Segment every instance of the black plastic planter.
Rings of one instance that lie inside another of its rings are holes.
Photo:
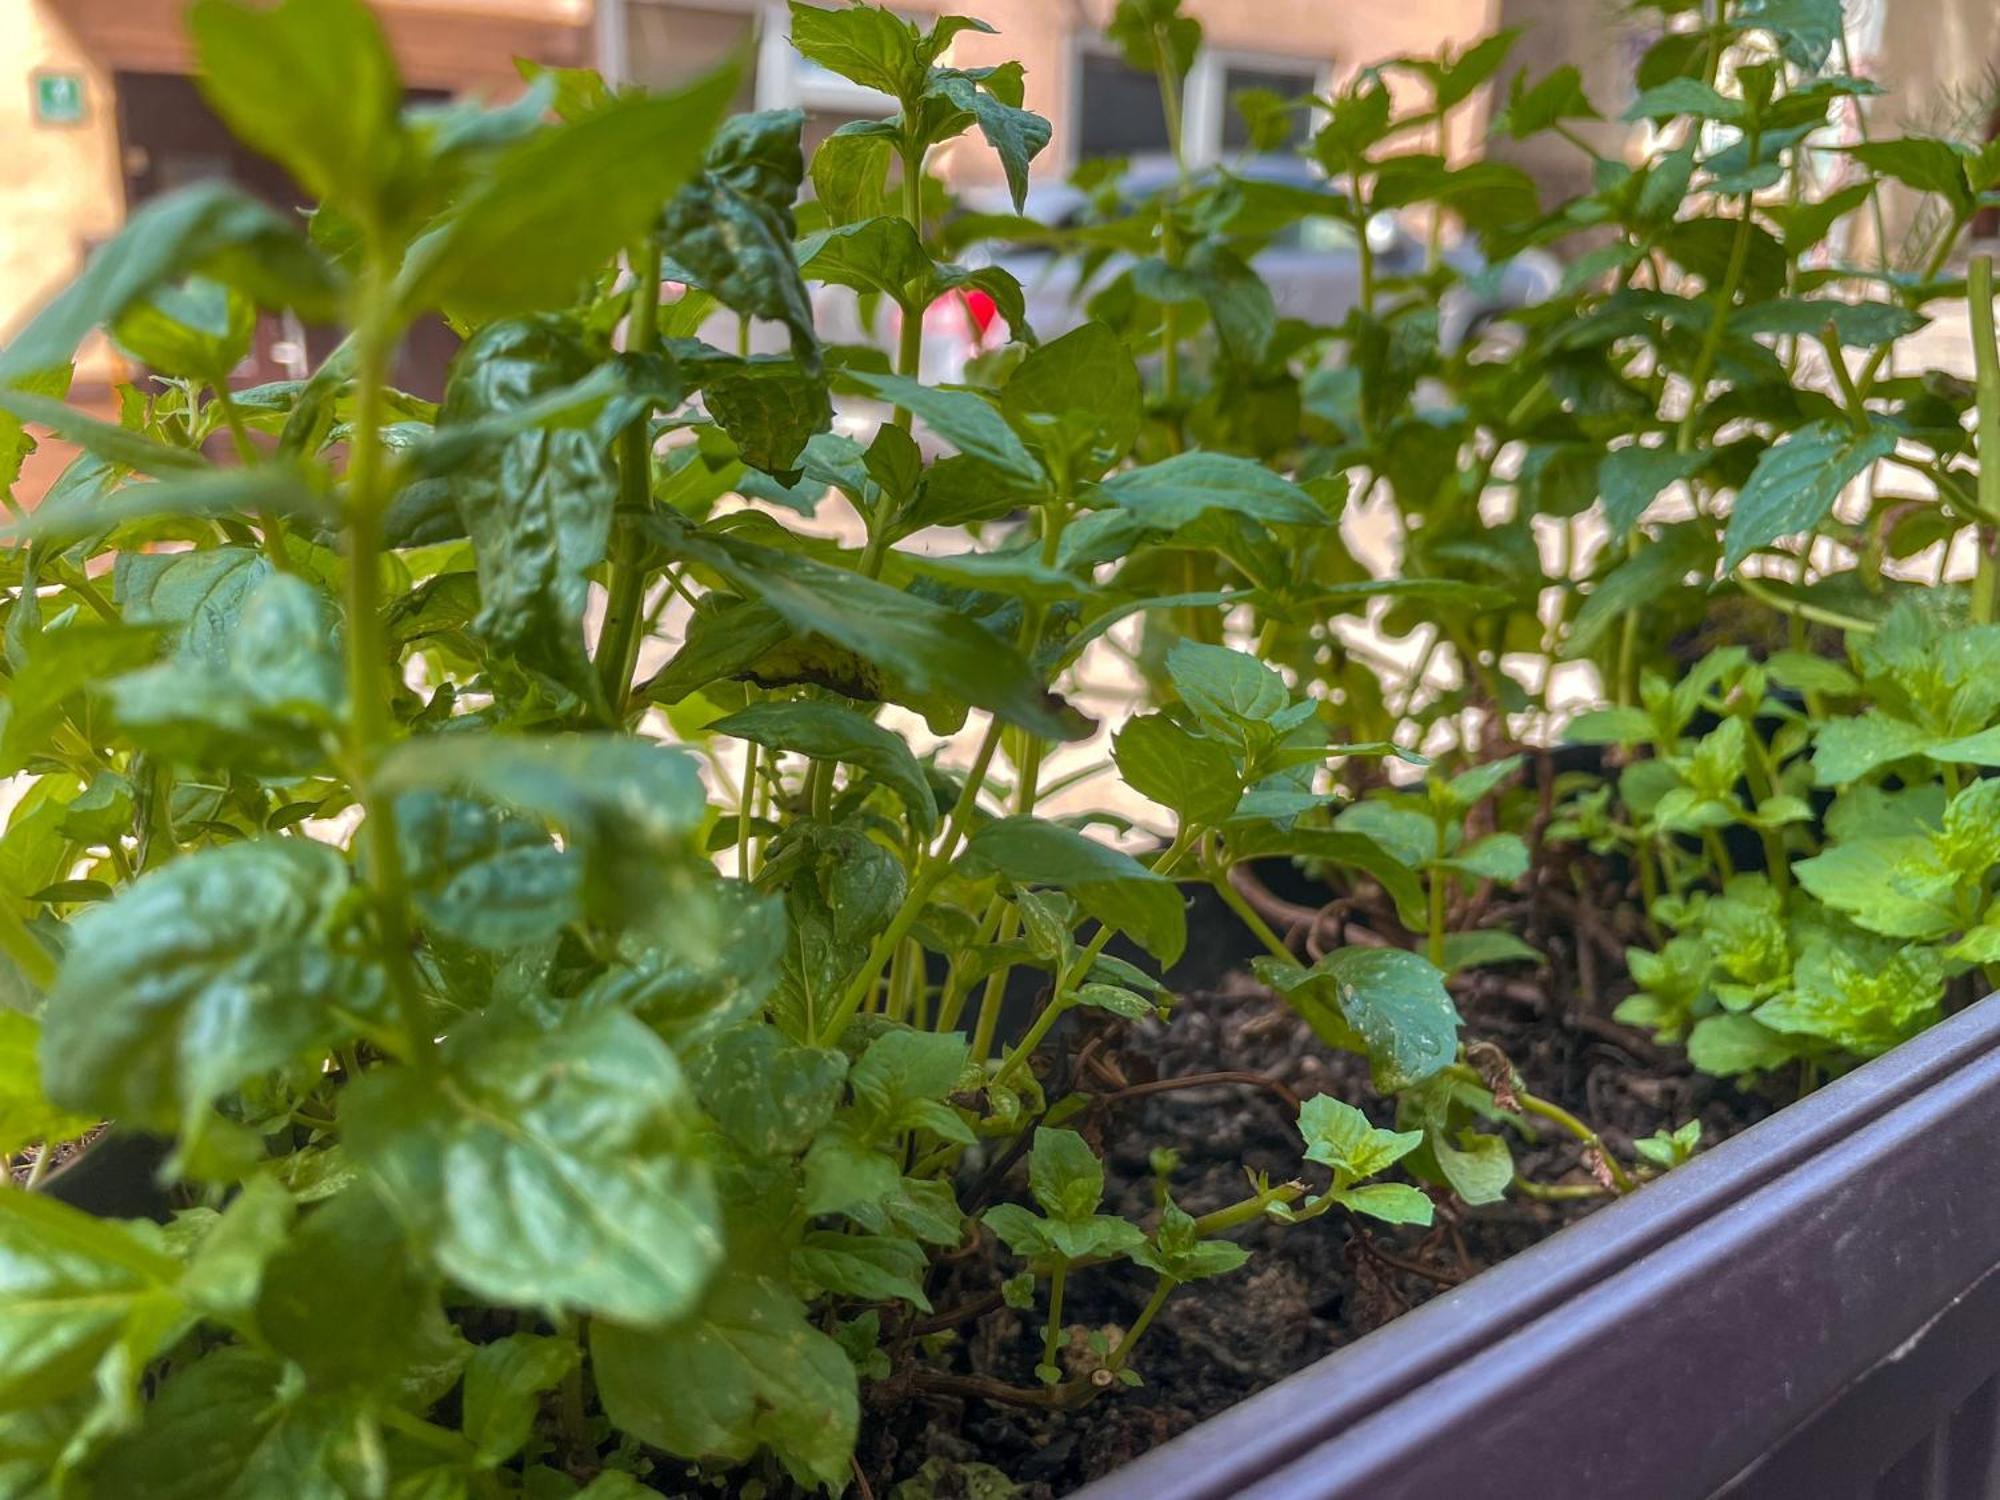
[[[1670,1175],[1245,1402],[1080,1493],[1079,1500],[1439,1500],[1681,1500],[1815,1500],[2000,1497],[2000,995],[1992,997],[1714,1149]]]

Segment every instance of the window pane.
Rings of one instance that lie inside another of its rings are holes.
[[[666,89],[686,86],[738,54],[756,55],[750,43],[755,21],[750,12],[733,12],[666,5],[640,0],[626,8],[629,66],[634,80],[651,88]],[[744,70],[734,108],[746,111],[754,106],[755,86],[754,66]]]
[[[1081,88],[1079,92],[1078,155],[1083,158],[1158,155],[1170,154],[1171,148],[1157,81],[1153,74],[1132,69],[1117,56],[1086,51],[1081,58]]]
[[[1265,89],[1287,100],[1311,94],[1318,82],[1318,73],[1313,70],[1288,70],[1231,64],[1224,69],[1224,95],[1226,103],[1223,120],[1222,146],[1225,153],[1240,151],[1250,146],[1249,128],[1234,102],[1237,95],[1248,90]],[[1291,134],[1281,150],[1304,144],[1309,134],[1309,112],[1302,110],[1288,116]]]

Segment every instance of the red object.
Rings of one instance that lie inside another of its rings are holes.
[[[997,316],[997,307],[992,296],[983,290],[975,287],[961,294],[968,315],[981,336],[986,334]]]

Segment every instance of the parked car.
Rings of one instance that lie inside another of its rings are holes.
[[[1329,212],[1291,219],[1251,261],[1270,290],[1280,315],[1324,325],[1340,324],[1361,299],[1361,258],[1351,224]],[[1459,347],[1497,317],[1547,298],[1560,285],[1561,265],[1551,256],[1533,249],[1495,265],[1489,264],[1474,241],[1460,237],[1443,244],[1440,254],[1463,278],[1445,292],[1440,304],[1440,338],[1447,350]],[[984,255],[1014,274],[1027,292],[1027,319],[1040,337],[1056,336],[1083,321],[1090,296],[1130,263],[1130,256],[1115,253],[1089,265],[1075,256],[1058,254],[1052,241],[1017,240],[973,247],[973,257]],[[1300,194],[1324,195],[1332,208],[1332,191],[1309,163],[1293,157],[1257,156],[1229,168],[1235,180],[1286,190],[1287,212],[1294,211]],[[1366,227],[1378,279],[1417,275],[1425,265],[1427,247],[1392,215],[1379,213]],[[1076,228],[1092,219],[1092,196],[1069,182],[1048,182],[1032,185],[1021,217],[1057,229]],[[1114,189],[1121,204],[1139,204],[1173,186],[1179,171],[1169,159],[1137,160]],[[1004,212],[1004,195],[976,190],[965,198],[973,212]],[[1197,180],[1214,180],[1213,169]]]

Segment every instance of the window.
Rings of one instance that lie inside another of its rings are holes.
[[[1080,46],[1075,74],[1073,142],[1076,159],[1168,155],[1171,149],[1155,76],[1127,66],[1121,55],[1092,38]],[[1327,70],[1324,66],[1213,49],[1199,53],[1183,87],[1183,146],[1190,164],[1206,164],[1248,148],[1248,128],[1232,102],[1239,93],[1262,88],[1289,99],[1321,91]],[[1303,142],[1310,124],[1302,111],[1293,120],[1293,141]]]
[[[1076,121],[1077,152],[1080,159],[1171,155],[1171,146],[1157,80],[1153,74],[1134,70],[1117,54],[1088,50],[1080,58]]]

